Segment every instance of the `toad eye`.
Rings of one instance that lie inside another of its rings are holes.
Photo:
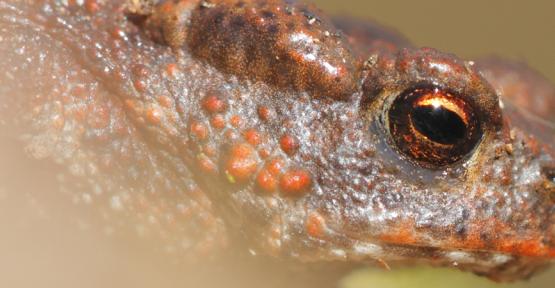
[[[393,102],[387,114],[389,129],[392,139],[398,151],[407,156],[412,161],[429,168],[436,168],[455,163],[471,153],[480,141],[482,134],[479,121],[472,104],[460,96],[437,87],[413,88],[400,94]]]

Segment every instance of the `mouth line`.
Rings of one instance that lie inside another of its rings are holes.
[[[551,261],[555,261],[555,247],[548,247],[542,244],[538,241],[532,241],[515,241],[510,245],[498,245],[498,247],[488,248],[469,245],[455,245],[451,246],[445,245],[427,245],[423,243],[404,243],[401,241],[384,241],[383,244],[400,247],[406,247],[423,251],[430,250],[440,251],[438,253],[463,253],[475,255],[504,255],[507,257],[530,258],[545,259],[551,259]]]
[[[359,242],[353,246],[353,257],[363,262],[368,260],[377,261],[380,263],[389,263],[402,265],[406,264],[429,263],[434,263],[440,265],[448,265],[455,266],[464,265],[468,266],[493,268],[502,266],[515,261],[530,261],[541,260],[536,258],[528,258],[497,251],[459,249],[425,246],[427,245],[410,245],[391,243],[374,244],[370,242]]]
[[[365,242],[361,241],[353,246],[353,258],[363,262],[369,261],[383,263],[389,263],[403,265],[407,264],[430,263],[443,266],[453,266],[480,267],[488,269],[499,267],[504,267],[513,263],[555,263],[555,249],[551,249],[551,256],[538,257],[529,255],[522,255],[496,250],[460,248],[450,248],[438,246],[416,245],[410,245],[399,243],[385,243],[377,244],[374,242]]]

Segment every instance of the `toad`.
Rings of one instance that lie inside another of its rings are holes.
[[[555,90],[552,84],[524,65],[493,59],[474,63],[430,48],[416,48],[401,36],[381,26],[344,19],[332,20],[310,5],[278,0],[189,0],[147,1],[53,0],[31,1],[0,0],[0,115],[2,135],[16,137],[30,158],[55,162],[84,192],[75,201],[102,211],[107,219],[118,219],[122,226],[138,226],[159,232],[165,242],[189,259],[236,249],[253,254],[304,263],[332,262],[397,264],[414,263],[456,267],[498,280],[514,280],[528,277],[555,258],[555,190],[554,129]]]

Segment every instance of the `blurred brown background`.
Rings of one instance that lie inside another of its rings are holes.
[[[555,1],[549,0],[525,1],[479,0],[454,1],[430,0],[418,1],[396,0],[381,1],[373,0],[312,0],[315,4],[332,15],[346,15],[361,19],[372,19],[387,26],[395,28],[418,46],[433,47],[447,52],[451,52],[470,60],[489,55],[496,55],[525,62],[541,72],[555,84]],[[535,288],[552,287],[555,280],[555,267],[527,282],[522,282],[510,285],[493,283],[478,277],[449,270],[422,268],[415,268],[398,271],[387,272],[374,269],[363,269],[353,273],[345,279],[343,287],[350,288],[375,287],[385,288],[406,287],[445,287],[447,282],[450,288],[463,287],[530,287]]]
[[[417,45],[432,47],[448,52],[452,52],[464,58],[471,59],[486,55],[498,55],[526,62],[555,82],[555,1],[549,0],[515,1],[489,0],[444,1],[440,0],[428,0],[418,1],[396,0],[381,1],[375,0],[313,0],[319,7],[332,14],[347,15],[362,19],[373,19],[388,26],[396,28]]]

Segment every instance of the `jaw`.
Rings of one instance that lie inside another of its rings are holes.
[[[526,279],[549,266],[550,262],[542,258],[518,256],[494,251],[480,251],[452,249],[444,249],[428,247],[419,247],[401,246],[391,245],[391,249],[396,252],[400,251],[407,255],[394,255],[390,261],[386,257],[379,259],[379,262],[384,262],[392,267],[419,264],[430,265],[440,267],[450,267],[484,276],[496,281],[507,282]]]
[[[373,165],[381,171],[397,171],[373,178],[376,183],[365,188],[360,187],[364,181],[358,179],[354,169],[347,174],[349,178],[336,188],[331,188],[309,202],[311,209],[319,211],[322,221],[315,223],[309,222],[305,226],[318,225],[316,231],[325,231],[311,237],[327,240],[324,248],[320,248],[318,254],[306,257],[312,259],[345,260],[396,265],[419,263],[454,267],[502,281],[508,281],[526,278],[550,263],[555,256],[555,203],[553,199],[554,191],[547,172],[554,159],[545,149],[538,149],[537,142],[531,141],[529,136],[519,129],[500,131],[477,156],[465,165],[464,173],[439,173],[416,179],[407,170],[416,168],[396,165],[397,169],[386,169],[385,161],[376,154]],[[367,176],[368,171],[360,172],[361,179]],[[331,179],[332,183],[340,183],[342,179]],[[348,183],[359,183],[358,187]]]

